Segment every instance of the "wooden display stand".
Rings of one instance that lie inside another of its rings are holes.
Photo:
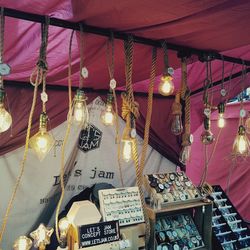
[[[196,202],[192,202],[184,204],[174,204],[162,209],[154,209],[148,206],[147,207],[147,212],[150,220],[151,228],[150,243],[149,250],[156,250],[155,227],[156,220],[160,217],[165,216],[183,213],[188,212],[192,215],[194,222],[204,242],[205,246],[198,249],[207,250],[212,250],[212,212],[213,204],[210,200],[209,202],[198,201]]]

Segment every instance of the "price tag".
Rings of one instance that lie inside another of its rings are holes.
[[[204,114],[206,117],[210,117],[211,111],[209,108],[205,108],[204,110]]]
[[[83,67],[81,71],[81,74],[84,79],[88,78],[88,71],[86,67]]]
[[[136,129],[132,128],[134,129],[131,129],[131,133],[130,134],[132,138],[135,138],[137,133],[136,134]]]
[[[174,74],[174,69],[171,67],[168,68],[168,72],[172,77]]]
[[[246,111],[243,109],[241,109],[240,112],[240,117],[243,118],[246,116]]]
[[[43,103],[46,103],[48,100],[48,96],[46,92],[42,92],[41,95],[41,99]]]
[[[91,246],[99,245],[105,243],[113,242],[119,240],[119,225],[118,221],[111,221],[107,222],[103,222],[94,224],[82,225],[79,229],[79,248],[83,248]]]
[[[110,87],[111,89],[115,89],[116,88],[116,84],[117,84],[115,79],[111,79],[110,82]]]
[[[221,89],[220,93],[222,97],[224,97],[228,94],[227,93],[226,89],[222,88],[224,89]]]

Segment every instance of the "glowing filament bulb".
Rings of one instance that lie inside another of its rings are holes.
[[[31,238],[30,240],[29,238],[25,236],[21,236],[19,237],[18,237],[16,241],[15,241],[13,246],[13,250],[29,250],[31,248],[32,244]]]
[[[244,126],[241,125],[239,128],[238,133],[235,139],[233,146],[233,153],[236,155],[241,155],[248,156],[249,154],[249,141],[245,133],[245,129]]]
[[[105,109],[106,110],[102,111],[101,116],[101,120],[103,124],[107,126],[115,124],[114,123],[115,118],[114,115],[112,105],[113,104],[107,104]]]
[[[171,95],[174,91],[174,85],[172,81],[174,79],[169,75],[164,75],[161,77],[161,81],[159,87],[159,93],[162,95],[167,96]]]
[[[218,126],[220,128],[224,128],[225,126],[225,122],[224,115],[222,112],[220,115],[219,113]]]
[[[69,221],[66,217],[62,217],[64,218],[60,219],[59,223],[59,227],[60,233],[61,238],[65,238],[66,236],[70,225]]]
[[[78,124],[83,126],[83,128],[86,128],[88,123],[89,123],[89,115],[86,100],[87,100],[87,96],[86,98],[84,91],[78,89],[74,98],[73,111],[73,119],[74,123]]]
[[[43,112],[40,116],[40,125],[38,133],[37,133],[32,137],[30,139],[29,144],[30,146],[35,152],[40,161],[42,161],[54,145],[55,141],[52,135],[48,132],[47,131],[47,115],[44,113]]]
[[[225,126],[224,111],[225,113],[225,104],[221,102],[220,104],[219,102],[218,109],[219,117],[217,123],[218,127],[220,128],[224,128]]]
[[[0,91],[0,133],[4,132],[9,129],[12,123],[12,118],[9,112],[5,109],[4,105],[5,91],[1,86]]]
[[[121,143],[123,144],[121,145],[122,151],[122,159],[126,162],[128,162],[133,159],[132,158],[133,152],[132,154],[133,143],[132,139],[122,139]]]

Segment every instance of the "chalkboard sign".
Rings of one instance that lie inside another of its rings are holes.
[[[80,227],[79,228],[79,248],[92,246],[107,243],[117,241],[119,240],[119,225],[118,221],[111,221],[107,222],[104,222],[93,224],[84,225]]]

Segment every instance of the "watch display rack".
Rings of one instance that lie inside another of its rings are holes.
[[[205,250],[203,249],[211,250],[211,244],[212,234],[211,230],[212,226],[212,202],[195,201],[195,202],[186,203],[182,204],[173,204],[165,208],[157,209],[147,206],[147,211],[150,221],[151,227],[150,250],[177,250],[200,249]]]
[[[201,197],[197,189],[185,174],[184,172],[172,172],[174,173],[156,174],[144,175],[144,181],[145,187],[149,193],[150,199],[151,207],[158,208],[163,208],[167,206],[172,203],[176,204],[181,203],[181,204],[186,203],[193,201],[201,200]]]
[[[239,214],[236,209],[228,198],[226,194],[220,186],[213,186],[214,191],[211,195],[214,201],[213,216],[212,222],[213,240],[213,244],[218,250],[222,249],[226,250],[243,249],[250,249],[250,231],[247,226],[247,225]]]
[[[156,221],[155,230],[157,245],[157,249],[174,249],[179,250],[198,249],[205,246],[204,245],[202,238],[196,227],[192,218],[189,213],[182,213],[184,214],[179,214],[167,216],[163,216],[159,217]]]

